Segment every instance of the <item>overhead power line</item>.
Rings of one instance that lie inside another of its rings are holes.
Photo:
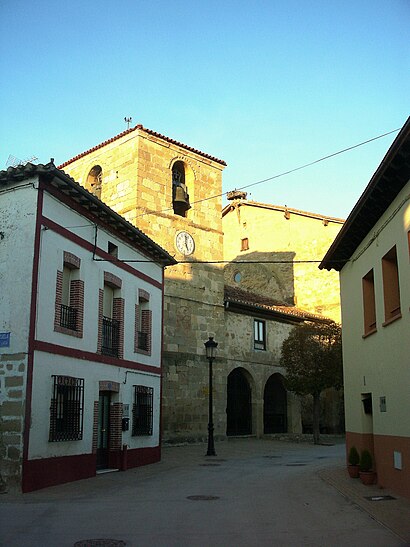
[[[313,161],[269,177],[237,188],[236,190],[242,190],[274,180],[311,166],[347,152],[397,132],[402,128],[398,128],[366,140],[338,151],[319,158]],[[211,196],[192,202],[191,205],[200,203],[221,197],[222,197],[229,192],[225,192]],[[135,217],[136,219],[146,215],[158,214],[159,213],[164,213],[173,209],[173,206],[159,211],[151,211],[139,214]]]

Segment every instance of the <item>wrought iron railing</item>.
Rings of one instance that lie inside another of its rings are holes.
[[[118,357],[119,349],[119,321],[114,319],[103,316],[102,333],[102,354]]]
[[[50,420],[49,441],[52,442],[78,440],[82,440],[83,430],[84,388],[84,379],[65,376],[59,376],[53,375],[53,395],[51,400],[50,415]]]
[[[138,332],[138,349],[146,351],[149,351],[149,340],[148,333],[142,332]]]
[[[73,330],[77,330],[77,309],[67,305],[61,304],[60,326]]]
[[[153,435],[153,388],[137,385],[134,388],[133,422],[132,429],[132,435],[136,436]]]

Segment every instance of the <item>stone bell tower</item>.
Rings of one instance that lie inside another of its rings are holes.
[[[204,357],[204,343],[210,334],[220,338],[224,335],[224,280],[222,266],[223,255],[222,208],[222,172],[227,164],[223,161],[156,132],[137,125],[63,163],[60,167],[109,206],[139,228],[176,258],[180,264],[165,269],[164,335],[163,348],[163,440],[196,440],[207,435],[207,363]],[[225,435],[224,390],[215,385],[216,426],[215,435]],[[220,367],[224,361],[219,358]]]

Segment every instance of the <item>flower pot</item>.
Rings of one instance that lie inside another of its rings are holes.
[[[353,478],[358,478],[359,476],[359,466],[357,465],[348,465],[347,469],[350,477]]]
[[[375,483],[376,475],[377,474],[373,471],[360,471],[359,474],[362,483],[366,485],[371,485]]]

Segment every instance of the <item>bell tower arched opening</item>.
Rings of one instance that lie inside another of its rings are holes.
[[[187,212],[190,208],[188,189],[186,183],[186,171],[184,163],[181,161],[176,161],[172,168],[172,201],[174,214],[184,217],[187,217]]]
[[[86,181],[86,189],[96,196],[97,198],[101,199],[102,183],[102,167],[99,165],[95,165],[89,172]]]

